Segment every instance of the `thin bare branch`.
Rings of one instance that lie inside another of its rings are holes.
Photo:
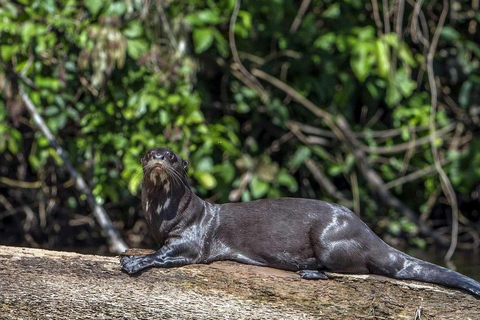
[[[382,0],[383,5],[382,6],[384,23],[384,32],[385,34],[389,34],[390,32],[390,18],[388,4],[388,0]]]
[[[413,0],[407,1],[414,6],[414,11],[412,15],[412,22],[410,27],[410,31],[412,38],[414,42],[420,41],[424,46],[428,46],[429,42],[425,37],[421,31],[418,24],[420,17],[425,18],[422,11],[421,12],[421,8],[423,1],[424,0],[419,0],[415,2]]]
[[[359,191],[358,180],[357,175],[355,170],[352,170],[350,174],[350,182],[352,191],[353,199],[353,209],[356,215],[360,216],[361,211],[360,204],[360,196]]]
[[[13,187],[23,188],[32,189],[36,189],[41,187],[42,185],[42,181],[33,181],[35,182],[21,181],[13,180],[6,177],[0,177],[0,183]]]
[[[372,0],[372,6],[374,19],[377,26],[377,28],[380,34],[382,34],[383,23],[381,21],[379,11],[378,1],[376,0]]]
[[[33,121],[48,140],[51,146],[62,159],[67,170],[75,181],[76,188],[83,194],[87,195],[87,201],[93,212],[99,224],[106,234],[106,236],[110,246],[110,251],[113,253],[123,253],[128,247],[123,240],[102,206],[97,204],[93,195],[82,176],[78,173],[70,162],[65,151],[57,143],[42,117],[38,112],[36,107],[21,87],[20,88],[20,96],[31,116]]]
[[[402,177],[395,180],[393,180],[385,184],[385,188],[389,189],[414,181],[424,176],[429,175],[435,172],[436,171],[435,166],[435,164],[432,165],[427,167],[416,171]],[[445,165],[451,162],[451,160],[446,159],[441,162],[442,165]]]
[[[450,260],[456,248],[458,240],[458,206],[455,192],[448,177],[442,167],[436,143],[437,134],[436,129],[436,117],[438,101],[438,96],[433,67],[433,62],[441,31],[445,22],[449,8],[448,0],[443,0],[443,8],[431,43],[429,49],[427,57],[427,71],[431,97],[431,104],[432,104],[430,116],[430,132],[432,153],[436,170],[439,174],[442,184],[442,189],[447,198],[452,211],[452,228],[451,243],[448,251],[445,257],[446,262]]]
[[[297,30],[300,25],[303,18],[310,4],[311,0],[303,0],[298,11],[296,16],[290,28],[290,34],[294,34]]]
[[[359,145],[365,152],[377,154],[393,154],[403,152],[430,142],[430,136],[426,136],[419,139],[391,146],[380,147],[376,147],[367,146],[361,143]],[[318,128],[291,121],[290,123],[298,126],[301,131],[331,138],[335,136],[331,131]],[[353,133],[357,137],[365,137],[371,134],[381,138],[392,133],[401,133],[401,130],[396,131],[396,130],[382,132],[384,135],[383,137],[381,132],[369,132]],[[437,138],[445,135],[455,129],[455,124],[452,123],[437,131]],[[328,140],[305,136],[305,141],[307,141],[311,144],[329,145]]]
[[[168,37],[170,43],[176,53],[179,54],[179,48],[178,43],[170,27],[170,25],[166,14],[163,5],[163,1],[157,1],[157,5],[158,11],[160,15],[162,26],[164,30]]]
[[[431,135],[417,139],[415,142],[407,142],[392,146],[383,147],[379,147],[361,146],[363,150],[370,153],[381,154],[393,154],[405,151],[415,146],[415,148],[431,141]],[[451,123],[438,131],[436,137],[438,138],[445,135],[450,132],[455,128],[455,123]]]
[[[244,66],[239,57],[239,54],[236,46],[235,37],[235,33],[234,31],[236,22],[240,8],[241,4],[241,0],[237,0],[231,18],[229,28],[229,43],[232,55],[234,61],[237,65],[240,72],[256,87],[258,87],[262,101],[266,101],[267,97],[264,92],[266,91],[261,84]]]
[[[290,86],[276,78],[258,69],[253,69],[252,74],[268,82],[291,96],[296,101],[309,110],[324,121],[327,126],[329,126],[339,140],[344,143],[351,153],[355,156],[356,164],[372,190],[379,198],[383,204],[397,210],[403,215],[418,225],[423,235],[433,237],[437,243],[446,246],[448,242],[436,233],[426,224],[418,219],[416,214],[385,188],[385,184],[381,178],[370,165],[364,152],[360,147],[360,143],[352,131],[347,121],[340,115],[336,115],[336,119],[328,112],[318,107]]]
[[[330,196],[336,199],[341,202],[341,204],[346,206],[352,208],[352,201],[345,198],[343,194],[339,191],[337,189],[330,181],[321,171],[313,160],[309,158],[309,159],[305,160],[305,164],[306,166],[312,174],[315,179],[323,190]]]

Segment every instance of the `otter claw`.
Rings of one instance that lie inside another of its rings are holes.
[[[151,266],[152,266],[152,262],[150,257],[144,256],[125,256],[120,258],[120,262],[122,269],[122,270],[131,275]]]

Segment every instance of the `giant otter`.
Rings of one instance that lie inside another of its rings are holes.
[[[130,274],[152,267],[171,267],[225,260],[231,260],[252,265],[265,266],[298,272],[301,277],[307,279],[327,279],[324,271],[344,273],[375,274],[398,279],[408,279],[428,282],[465,290],[480,298],[480,283],[454,271],[414,258],[391,247],[383,241],[353,213],[345,207],[317,200],[286,198],[261,200],[244,203],[213,204],[199,198],[191,191],[185,173],[188,163],[171,150],[160,148],[149,151],[141,160],[143,170],[142,205],[148,224],[161,247],[156,253],[143,256],[125,256],[121,258],[122,269]]]

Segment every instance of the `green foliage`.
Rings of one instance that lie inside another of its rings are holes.
[[[73,163],[92,183],[97,200],[102,203],[115,203],[127,199],[134,202],[141,183],[140,157],[149,149],[161,146],[172,148],[190,161],[189,174],[196,193],[226,203],[232,191],[241,187],[241,200],[286,196],[315,197],[337,202],[323,192],[304,163],[311,158],[346,198],[352,199],[357,187],[362,214],[374,222],[380,214],[394,220],[386,229],[393,234],[412,233],[416,230],[409,222],[378,206],[366,182],[358,173],[353,155],[335,139],[321,136],[327,143],[299,139],[294,135],[288,138],[290,120],[328,130],[323,122],[284,93],[262,81],[263,91],[247,76],[240,72],[232,57],[229,44],[230,21],[235,4],[234,0],[209,1],[73,0],[51,1],[0,1],[0,151],[12,164],[19,153],[24,154],[34,179],[42,179],[53,164],[62,164],[44,137],[23,125],[19,127],[13,108],[16,82],[6,70],[10,68],[32,82],[20,81]],[[240,58],[247,70],[258,68],[284,81],[317,105],[336,115],[341,113],[356,131],[362,131],[362,143],[369,147],[386,147],[428,136],[428,130],[413,131],[413,127],[427,127],[430,121],[431,99],[425,71],[426,51],[418,37],[409,34],[413,7],[406,7],[404,22],[409,21],[400,35],[377,28],[370,1],[312,1],[297,29],[292,32],[291,25],[297,15],[299,2],[291,0],[243,0],[233,32]],[[434,68],[442,85],[436,121],[439,127],[464,121],[469,132],[478,124],[480,46],[468,28],[473,18],[461,17],[455,23],[448,20],[441,33]],[[466,196],[478,187],[480,177],[478,137],[463,141],[459,150],[446,151],[453,143],[451,133],[438,141],[442,156],[448,159],[446,169],[457,191]],[[372,167],[388,182],[432,164],[431,148],[427,142],[406,158],[405,152],[383,155],[368,153]],[[392,191],[411,208],[423,208],[439,186],[438,177],[431,173],[414,182],[397,187]],[[70,191],[60,205],[75,209],[81,201]],[[399,135],[378,138],[368,133],[386,129],[399,129]],[[432,2],[427,19],[438,16],[441,8]],[[467,12],[469,3],[460,0],[461,11]],[[412,242],[422,245],[421,239],[415,238]],[[353,174],[360,180],[355,184]],[[437,22],[429,20],[429,27]]]

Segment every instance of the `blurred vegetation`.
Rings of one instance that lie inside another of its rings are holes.
[[[57,248],[99,245],[105,244],[82,195],[77,194],[62,162],[35,127],[17,94],[22,85],[75,166],[90,183],[97,201],[103,204],[132,247],[152,243],[139,209],[138,193],[141,182],[139,158],[150,148],[168,146],[190,160],[191,185],[199,196],[216,202],[247,201],[261,198],[286,196],[314,198],[346,204],[390,242],[407,241],[423,248],[429,241],[419,236],[417,226],[397,212],[381,205],[356,165],[354,156],[331,132],[322,120],[271,84],[253,77],[248,70],[259,69],[285,82],[322,109],[345,118],[356,133],[373,169],[382,177],[392,193],[447,239],[451,231],[451,211],[441,188],[429,140],[431,97],[427,74],[427,54],[444,5],[443,1],[420,1],[415,11],[415,1],[344,1],[244,0],[232,22],[236,0],[205,1],[131,0],[116,1],[74,0],[0,0],[0,242]],[[476,1],[452,1],[435,52],[433,64],[438,90],[438,106],[435,119],[440,160],[456,192],[460,211],[459,248],[479,247],[480,142],[478,129],[480,108],[480,12]],[[326,192],[324,177],[333,192]]]

